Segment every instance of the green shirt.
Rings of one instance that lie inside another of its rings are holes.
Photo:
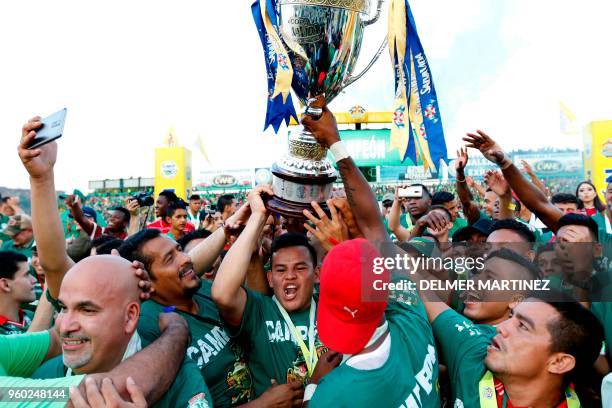
[[[4,215],[5,214],[0,214],[0,231],[4,230],[8,225],[9,219],[10,218]],[[11,240],[9,236],[2,232],[0,232],[0,242],[5,242]]]
[[[604,336],[606,347],[605,346],[606,354],[610,360],[612,358],[612,349],[611,351],[612,343],[612,302],[593,302],[591,305],[591,310],[600,322],[604,329]]]
[[[390,300],[385,315],[388,320],[391,339],[391,348],[389,358],[380,368],[369,370],[359,370],[344,363],[322,378],[309,404],[310,408],[343,407],[440,407],[438,375],[438,361],[432,329],[423,313],[421,303],[414,306]]]
[[[247,289],[247,300],[240,328],[231,330],[231,334],[243,345],[248,354],[248,359],[253,377],[255,397],[259,396],[270,387],[271,379],[275,379],[281,385],[298,379],[307,384],[309,377],[306,362],[301,350],[279,310],[276,304],[271,297]],[[288,314],[299,333],[308,348],[308,336],[310,308],[306,310]],[[320,341],[316,329],[316,317],[315,320],[315,348],[317,352],[317,356],[321,356],[327,350]],[[315,294],[315,301],[319,298]]]
[[[0,250],[5,251],[11,251],[16,252],[22,254],[28,258],[28,261],[31,261],[32,253],[32,248],[36,242],[34,240],[22,247],[16,247],[12,239],[8,241],[4,242],[0,248]]]
[[[49,349],[50,335],[48,331],[16,335],[0,336],[0,372],[0,376],[29,377],[40,365],[43,361]]]
[[[195,362],[200,371],[199,377],[204,377],[208,386],[215,406],[224,407],[246,403],[250,399],[252,383],[249,370],[241,348],[231,340],[227,332],[222,328],[218,310],[212,300],[210,293],[212,282],[202,280],[202,288],[193,296],[199,307],[198,316],[178,310],[174,310],[185,318],[189,326],[191,335],[191,342],[186,352],[187,357]],[[144,343],[153,342],[160,334],[158,324],[158,315],[164,312],[164,306],[150,300],[142,304],[138,330]]]
[[[205,383],[193,361],[185,359],[174,381],[170,387],[158,402],[152,406],[157,407],[190,407],[204,408],[212,406],[209,400],[210,395]],[[41,379],[60,378],[71,378],[66,376],[67,368],[63,363],[62,355],[60,355],[48,361],[35,371],[32,377]],[[82,378],[84,376],[74,376]]]
[[[449,232],[449,237],[453,237],[451,236],[458,230],[469,225],[466,219],[457,217],[459,218],[456,218],[450,231]]]
[[[479,390],[479,383],[487,369],[484,363],[487,353],[487,349],[495,335],[495,327],[488,325],[476,325],[468,319],[453,310],[449,309],[438,316],[432,324],[433,331],[439,345],[441,363],[447,366],[451,387],[451,400],[455,406],[480,407]]]
[[[28,329],[33,319],[34,313],[28,310],[21,309],[19,315],[20,313],[21,322],[16,322],[8,320],[5,316],[0,316],[0,335],[21,334],[27,332]]]

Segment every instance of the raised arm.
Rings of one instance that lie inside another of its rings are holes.
[[[401,206],[398,195],[398,188],[396,188],[394,200],[389,212],[388,223],[389,228],[395,235],[400,242],[406,241],[410,240],[412,232],[402,226],[400,221],[401,213]]]
[[[497,171],[490,170],[486,172],[484,179],[487,185],[499,198],[500,212],[499,219],[515,219],[511,191],[507,182],[501,173]]]
[[[462,148],[457,151],[457,160],[455,161],[456,181],[457,194],[462,205],[463,212],[469,224],[475,223],[480,217],[480,213],[478,207],[475,203],[471,192],[468,187],[466,180],[465,171],[464,171],[469,159],[469,158],[466,148]]]
[[[95,224],[92,221],[85,217],[80,203],[78,197],[75,195],[69,195],[65,201],[66,205],[69,209],[75,220],[80,226],[87,235],[91,236],[94,231]]]
[[[545,195],[540,189],[525,178],[504,151],[493,139],[483,132],[479,130],[475,133],[468,133],[464,139],[469,147],[480,150],[483,156],[500,167],[505,178],[522,203],[528,208],[549,228],[556,233],[558,220],[563,216],[563,212],[550,203]]]
[[[259,186],[250,193],[248,198],[251,214],[245,228],[224,257],[213,283],[211,292],[213,300],[217,306],[223,319],[232,326],[240,326],[247,301],[247,294],[243,288],[252,254],[265,225],[268,215],[261,196],[263,192],[273,196],[273,192],[270,186]]]
[[[355,216],[358,226],[368,240],[379,242],[390,240],[381,219],[377,201],[368,183],[350,156],[344,158],[336,158],[338,167],[343,181],[348,202]],[[301,122],[315,137],[319,143],[328,148],[339,142],[340,138],[335,118],[324,104],[323,99],[319,98],[316,103],[324,110],[319,119],[305,114]]]
[[[549,191],[543,181],[538,178],[530,164],[526,161],[524,160],[520,160],[522,165],[525,172],[529,177],[532,183],[539,188],[542,192],[544,194],[548,197],[550,196]]]
[[[59,290],[64,275],[73,263],[66,253],[65,239],[57,204],[53,169],[57,155],[57,142],[52,142],[33,150],[26,149],[36,135],[36,131],[42,125],[38,116],[29,120],[22,128],[22,137],[18,150],[19,156],[30,177],[32,216],[33,229],[41,265],[45,269],[48,288],[51,297],[58,298]]]
[[[193,263],[195,272],[200,276],[206,271],[210,269],[223,249],[232,230],[236,230],[244,224],[250,213],[250,209],[248,205],[243,205],[238,211],[226,220],[224,228],[219,228],[190,251],[189,254]]]

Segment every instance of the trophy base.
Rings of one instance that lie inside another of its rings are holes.
[[[266,208],[273,213],[279,214],[288,219],[307,220],[303,213],[304,210],[308,210],[316,216],[316,212],[310,204],[291,202],[278,197],[274,197],[266,202]],[[326,202],[323,202],[318,204],[329,217],[330,215]]]

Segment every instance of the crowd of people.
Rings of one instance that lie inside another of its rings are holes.
[[[85,407],[127,406],[210,407],[250,406],[255,407],[612,407],[612,319],[609,252],[612,211],[612,182],[607,187],[602,201],[593,183],[585,181],[566,190],[553,190],[523,164],[520,168],[489,135],[481,131],[467,134],[455,164],[456,182],[451,188],[430,188],[416,181],[373,192],[340,139],[334,117],[325,106],[321,118],[303,117],[303,125],[333,154],[343,184],[325,204],[313,202],[301,219],[287,219],[269,211],[265,203],[275,194],[270,186],[257,186],[244,199],[230,195],[178,197],[174,191],[162,191],[153,201],[131,195],[117,200],[92,200],[74,193],[58,200],[54,185],[54,167],[60,146],[54,142],[32,150],[27,148],[41,124],[38,116],[24,124],[18,154],[30,178],[31,214],[26,214],[14,198],[1,199],[0,301],[0,405],[6,390],[34,389],[56,390],[39,401]],[[471,151],[477,150],[499,168],[486,173],[482,185],[464,175]],[[493,283],[516,282],[518,286],[497,288]],[[32,400],[22,399],[23,406],[37,406]],[[482,290],[480,282],[488,282],[490,290]]]

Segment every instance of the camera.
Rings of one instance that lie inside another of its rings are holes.
[[[154,204],[154,200],[152,196],[145,192],[142,192],[130,198],[130,200],[136,200],[138,203],[140,207],[148,207],[153,205]]]

